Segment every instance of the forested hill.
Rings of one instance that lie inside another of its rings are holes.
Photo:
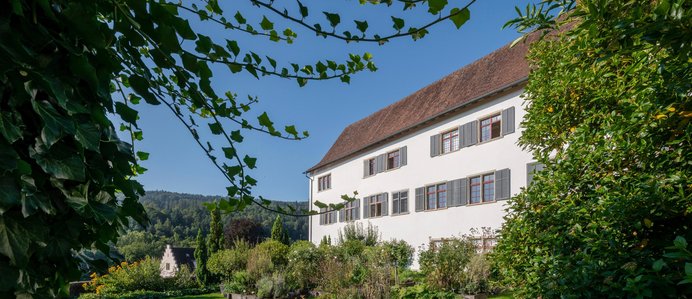
[[[145,228],[133,224],[127,234],[120,237],[116,247],[129,260],[136,260],[147,255],[158,256],[162,253],[165,245],[193,247],[195,238],[199,228],[206,234],[209,229],[210,213],[202,203],[211,202],[219,199],[219,196],[209,196],[159,191],[147,191],[145,196],[140,199],[146,210],[151,220],[150,225]],[[277,214],[265,210],[255,205],[247,206],[244,211],[223,215],[223,223],[227,224],[231,219],[244,218],[252,219],[261,224],[267,237]],[[307,217],[296,217],[282,216],[284,226],[292,240],[307,239],[308,226]],[[275,204],[284,206],[291,205],[299,209],[307,208],[307,202],[277,202]]]

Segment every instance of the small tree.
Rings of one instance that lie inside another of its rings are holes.
[[[265,235],[261,225],[254,220],[245,218],[239,219],[233,219],[226,225],[224,233],[227,247],[234,247],[237,240],[242,240],[247,242],[253,245],[259,243],[263,239]]]
[[[285,229],[284,228],[282,220],[280,215],[277,215],[277,216],[273,224],[271,231],[271,239],[278,241],[286,245],[290,244],[289,243],[289,237]]]
[[[214,253],[224,248],[224,243],[223,226],[221,223],[221,216],[219,208],[215,208],[211,210],[211,215],[210,228],[208,240],[208,246],[209,256]]]
[[[196,242],[197,246],[195,250],[194,255],[196,262],[196,267],[195,272],[198,283],[202,286],[206,285],[209,274],[206,266],[207,260],[207,251],[205,239],[201,229],[198,229],[198,232]]]

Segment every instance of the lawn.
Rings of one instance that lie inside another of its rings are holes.
[[[514,298],[511,293],[502,293],[504,294],[499,294],[494,296],[490,296],[487,298],[492,299],[512,299]]]
[[[211,294],[196,295],[192,295],[177,297],[172,298],[174,299],[222,299],[224,298],[221,293],[209,293]]]

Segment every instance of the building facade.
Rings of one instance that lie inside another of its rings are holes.
[[[167,244],[161,259],[160,268],[160,277],[174,277],[176,274],[183,266],[187,266],[191,273],[194,273],[196,266],[196,262],[194,258],[194,248],[171,247],[171,245]]]
[[[398,239],[406,241],[415,248],[455,236],[475,235],[479,249],[488,250],[494,246],[493,235],[486,232],[499,229],[502,223],[507,199],[516,194],[526,185],[536,167],[530,154],[522,150],[517,143],[522,130],[520,124],[525,112],[525,102],[520,98],[528,73],[528,66],[525,60],[526,45],[520,44],[514,47],[504,47],[391,105],[347,127],[321,161],[307,171],[310,178],[310,201],[313,209],[320,209],[313,204],[317,201],[328,204],[343,202],[342,195],[352,195],[357,192],[357,200],[349,204],[341,211],[320,210],[328,213],[310,217],[310,240],[318,244],[325,235],[335,241],[340,230],[349,223],[372,224],[378,228],[382,240]]]

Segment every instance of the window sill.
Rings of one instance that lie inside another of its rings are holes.
[[[480,141],[479,139],[479,142],[475,144],[477,145],[480,145],[492,142],[493,141],[501,139],[505,136],[502,135],[494,138],[492,138],[491,139],[484,141]]]
[[[318,190],[317,193],[318,193],[331,190],[331,188],[327,188],[329,189]]]
[[[390,216],[394,217],[398,216],[402,216],[410,214],[410,212],[402,212],[404,213],[400,213],[394,214],[393,212]]]
[[[469,203],[465,206],[477,206],[496,203],[498,202],[498,200],[494,200],[492,201],[483,202],[475,203]]]
[[[432,212],[436,211],[445,210],[449,208],[450,207],[445,207],[443,208],[429,209],[425,209],[421,212]]]

